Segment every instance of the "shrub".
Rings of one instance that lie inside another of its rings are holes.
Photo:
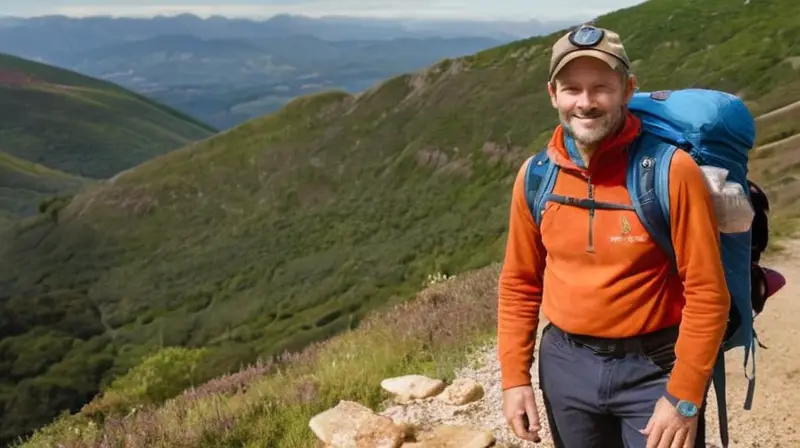
[[[114,381],[101,396],[84,407],[83,412],[90,417],[104,419],[113,414],[127,413],[147,405],[157,405],[179,394],[183,391],[194,386],[197,380],[196,372],[199,365],[207,353],[207,348],[195,349],[179,347],[166,347],[147,357],[139,364]]]

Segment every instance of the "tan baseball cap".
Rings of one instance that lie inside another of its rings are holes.
[[[564,35],[553,45],[550,66],[550,73],[549,80],[553,80],[557,73],[571,61],[582,56],[591,56],[606,62],[613,70],[622,65],[629,68],[630,62],[623,45],[620,36],[616,33],[607,29],[599,28],[589,25],[582,26]]]

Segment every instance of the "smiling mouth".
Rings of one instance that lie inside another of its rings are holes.
[[[600,118],[603,115],[599,114],[596,114],[592,115],[573,115],[573,117],[582,120],[591,120]]]

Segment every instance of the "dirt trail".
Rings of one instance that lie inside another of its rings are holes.
[[[756,447],[761,448],[800,448],[800,326],[797,321],[800,311],[800,254],[800,244],[799,240],[786,243],[786,255],[772,255],[763,260],[763,265],[779,270],[789,280],[783,290],[770,299],[763,313],[757,317],[755,325],[761,342],[769,349],[758,348],[756,354],[756,388],[753,407],[749,412],[743,409],[747,382],[743,368],[743,350],[737,349],[726,354],[727,390],[730,448]],[[499,369],[496,357],[496,345],[490,344],[477,354],[473,364],[457,371],[456,375],[474,378],[486,389],[484,399],[462,407],[444,405],[432,400],[422,400],[406,405],[396,405],[380,412],[397,420],[411,421],[428,426],[439,424],[463,424],[492,431],[499,441],[513,447],[554,447],[550,441],[540,394],[537,389],[540,417],[544,427],[542,443],[536,445],[518,440],[508,429],[502,417]],[[707,448],[720,448],[715,396],[712,388],[709,394],[707,437]],[[534,363],[533,378],[537,378],[536,362]]]
[[[748,412],[743,409],[747,380],[743,377],[743,350],[733,350],[726,355],[728,413],[731,447],[800,447],[800,327],[796,320],[800,312],[800,241],[793,241],[786,244],[785,255],[769,256],[762,264],[780,271],[787,279],[785,288],[769,299],[763,313],[756,318],[755,325],[759,338],[768,349],[756,348],[756,390],[752,409]],[[715,447],[721,446],[719,442],[716,404],[712,390],[709,396],[709,436],[708,441]]]

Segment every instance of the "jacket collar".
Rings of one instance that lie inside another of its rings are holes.
[[[641,120],[632,113],[627,112],[624,124],[620,131],[608,137],[601,142],[590,158],[589,166],[585,167],[572,137],[564,131],[563,125],[559,124],[553,134],[548,145],[548,155],[553,162],[561,168],[577,172],[585,176],[593,176],[607,169],[615,170],[621,164],[627,164],[627,151],[625,151],[638,136],[641,129]]]

